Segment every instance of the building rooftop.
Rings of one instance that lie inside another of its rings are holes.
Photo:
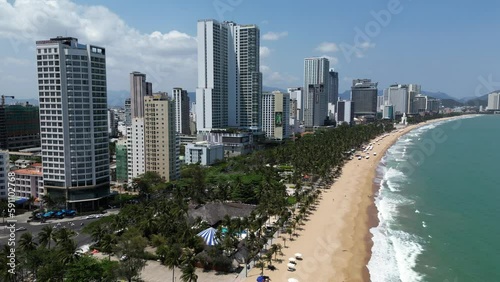
[[[12,171],[16,174],[21,175],[28,175],[43,176],[43,173],[35,168],[27,168],[23,169],[20,169]]]

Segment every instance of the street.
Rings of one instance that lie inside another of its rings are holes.
[[[91,238],[89,234],[84,234],[82,231],[83,228],[90,223],[95,221],[99,219],[85,219],[85,216],[77,216],[60,219],[50,219],[43,223],[37,222],[27,223],[26,220],[19,220],[16,224],[16,229],[21,227],[25,227],[27,229],[23,231],[17,231],[15,237],[17,242],[20,238],[23,233],[27,232],[31,232],[36,241],[38,241],[38,234],[44,226],[52,226],[50,227],[58,226],[57,229],[64,228],[69,228],[75,231],[76,235],[74,239],[78,247],[88,244],[92,242]],[[9,229],[2,225],[0,225],[0,248],[7,244],[10,233]],[[110,210],[101,216],[108,216],[112,214],[117,214],[119,210]],[[72,222],[75,225],[71,225]]]

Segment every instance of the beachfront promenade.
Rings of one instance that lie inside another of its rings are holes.
[[[264,274],[274,281],[286,281],[290,278],[294,278],[300,281],[370,281],[367,267],[372,243],[369,228],[377,224],[376,219],[376,209],[374,205],[374,187],[375,169],[388,148],[400,137],[420,125],[411,125],[379,137],[371,141],[373,148],[367,152],[356,152],[364,157],[360,159],[354,158],[345,164],[341,175],[329,189],[323,189],[320,199],[320,203],[297,233],[293,241],[287,241],[287,248],[282,248],[283,256],[279,257],[282,262],[272,262],[277,269],[273,271],[265,269]],[[295,253],[303,254],[303,260],[297,261],[296,271],[288,271],[287,265],[289,257],[294,257]],[[244,281],[254,282],[260,274],[260,269],[252,268]],[[366,155],[371,155],[367,160]]]

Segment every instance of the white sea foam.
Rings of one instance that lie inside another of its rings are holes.
[[[425,221],[422,221],[422,225],[425,229],[427,226]]]
[[[422,281],[423,276],[414,270],[417,262],[417,257],[423,250],[421,243],[423,240],[417,236],[408,233],[398,229],[397,219],[398,215],[398,211],[400,207],[414,204],[414,201],[403,196],[401,192],[408,180],[404,173],[397,169],[398,163],[406,161],[406,152],[416,139],[424,132],[434,127],[425,125],[426,128],[417,132],[412,132],[412,135],[402,138],[388,149],[384,166],[379,166],[380,189],[377,197],[375,201],[378,212],[379,225],[370,230],[373,242],[372,253],[368,266],[371,281],[376,282],[415,282]],[[415,213],[421,212],[415,209]]]

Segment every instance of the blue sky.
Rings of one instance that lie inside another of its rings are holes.
[[[35,40],[65,34],[77,37],[84,43],[99,44],[108,49],[108,86],[110,90],[128,90],[128,74],[135,70],[145,72],[154,83],[154,90],[171,91],[172,87],[179,86],[194,92],[196,85],[196,20],[206,18],[256,24],[261,28],[261,68],[264,74],[264,85],[284,88],[303,85],[303,58],[314,56],[328,56],[340,76],[340,91],[347,90],[353,78],[369,78],[379,82],[380,90],[393,83],[420,83],[423,90],[445,92],[455,97],[478,96],[500,87],[500,68],[498,52],[500,23],[498,16],[500,2],[487,1],[361,0],[357,1],[215,0],[128,1],[118,0],[97,1],[63,0],[45,2],[32,0],[12,1],[0,0],[0,93],[13,93],[21,97],[37,97],[33,48]],[[386,16],[377,19],[377,14]]]

